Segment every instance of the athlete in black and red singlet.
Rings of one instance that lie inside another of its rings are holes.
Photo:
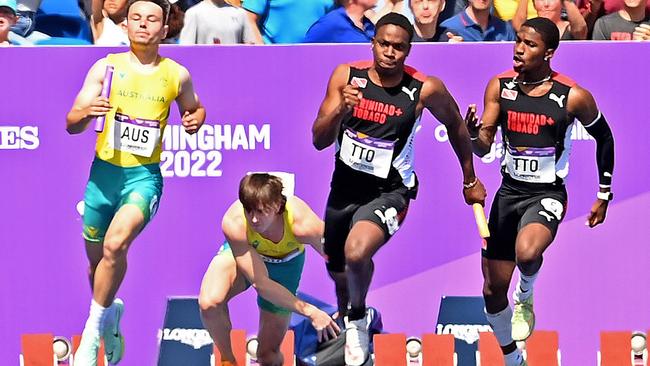
[[[517,34],[514,52],[514,69],[494,77],[487,85],[482,123],[477,123],[474,105],[466,118],[476,154],[482,156],[489,152],[497,130],[497,125],[501,127],[504,151],[501,170],[503,178],[490,210],[489,227],[491,234],[483,251],[482,265],[484,280],[483,292],[487,318],[492,327],[504,353],[506,366],[527,364],[513,341],[524,341],[531,335],[535,323],[533,308],[533,285],[543,260],[542,256],[553,240],[566,209],[567,193],[564,184],[569,172],[570,137],[574,119],[578,119],[597,142],[597,160],[600,187],[588,218],[588,226],[593,227],[604,221],[609,200],[614,161],[614,143],[611,131],[604,117],[599,111],[591,94],[567,77],[553,71],[549,64],[559,44],[559,32],[554,23],[545,18],[534,18],[525,22]],[[515,265],[520,269],[520,278],[514,294],[514,314],[508,303],[507,293]]]
[[[372,45],[374,61],[339,65],[331,76],[326,95],[313,126],[313,143],[319,151],[336,142],[336,160],[325,217],[325,251],[328,257],[328,270],[335,282],[340,316],[347,314],[345,358],[346,365],[362,365],[368,357],[368,326],[371,314],[367,317],[365,299],[371,281],[373,269],[372,256],[399,228],[405,216],[410,199],[416,198],[417,179],[413,170],[413,140],[422,111],[426,108],[447,127],[449,139],[461,164],[464,185],[463,194],[467,204],[484,203],[485,189],[474,173],[469,135],[455,101],[439,79],[424,75],[403,64],[409,52],[413,29],[407,17],[391,12],[378,21]]]

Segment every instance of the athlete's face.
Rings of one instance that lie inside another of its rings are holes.
[[[517,33],[515,43],[513,62],[513,70],[519,73],[533,71],[540,67],[546,62],[545,57],[549,59],[552,57],[554,50],[546,48],[541,36],[534,28],[523,26]]]
[[[561,0],[535,0],[534,3],[535,8],[537,11],[539,16],[554,20],[555,19],[559,19],[561,14],[562,6]]]
[[[432,23],[436,21],[438,16],[445,6],[445,0],[410,0],[410,6],[414,16],[417,22],[424,25]]]
[[[271,226],[276,219],[280,208],[276,205],[272,205],[270,206],[261,206],[254,209],[245,209],[244,211],[246,219],[250,226],[257,232],[266,232]]]
[[[103,5],[103,9],[105,10],[109,17],[112,17],[118,15],[124,16],[124,12],[125,12],[128,0],[105,0]]]
[[[376,70],[390,73],[403,70],[405,60],[409,53],[410,49],[410,42],[408,32],[404,29],[398,26],[392,24],[388,24],[381,27],[377,31],[372,43],[373,54]]]
[[[128,34],[129,39],[132,44],[147,45],[159,44],[165,37],[169,26],[164,25],[163,12],[162,8],[154,3],[145,1],[139,1],[132,4],[128,12],[127,22]]]

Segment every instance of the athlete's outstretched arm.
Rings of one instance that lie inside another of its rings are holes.
[[[462,190],[467,204],[479,203],[484,204],[486,194],[484,186],[476,176],[474,171],[473,158],[469,134],[466,126],[461,116],[456,102],[440,79],[432,77],[428,77],[423,86],[421,94],[425,107],[432,113],[434,117],[446,127],[450,143],[460,162],[463,175],[463,183],[470,188]]]
[[[330,316],[316,307],[297,298],[283,286],[269,278],[268,272],[264,263],[258,254],[248,243],[246,236],[245,221],[241,213],[243,209],[240,203],[236,202],[230,208],[224,217],[222,223],[223,232],[232,250],[238,269],[252,285],[261,297],[277,305],[310,318],[313,325],[319,334],[319,338],[323,337],[325,340],[336,336],[340,330]]]
[[[302,243],[311,245],[323,258],[326,258],[323,246],[324,222],[316,214],[303,200],[295,196],[294,196],[289,199],[289,204],[291,205],[294,219],[293,226],[293,232],[297,239]]]
[[[339,130],[342,118],[358,103],[361,97],[361,93],[357,86],[346,85],[349,77],[350,70],[348,65],[340,64],[333,72],[329,80],[325,97],[320,106],[317,117],[312,127],[313,143],[317,150],[321,150],[329,146],[336,140]]]
[[[465,119],[472,143],[472,148],[475,154],[482,157],[490,151],[497,129],[496,122],[500,112],[499,99],[499,82],[498,78],[493,78],[488,84],[484,96],[484,109],[480,122],[476,115],[476,105],[470,105]]]
[[[593,136],[596,141],[596,156],[599,180],[599,192],[606,193],[610,193],[614,164],[614,139],[610,127],[602,113],[599,110],[593,97],[589,91],[578,86],[575,86],[570,90],[567,105],[567,110],[569,114],[576,117],[585,127],[589,134]],[[605,221],[609,200],[597,199],[592,206],[587,223],[591,228]]]
[[[106,66],[106,61],[104,57],[95,63],[88,72],[83,85],[75,100],[73,105],[66,118],[66,129],[69,134],[77,134],[82,132],[86,129],[89,122],[94,118],[105,115],[110,111],[111,107],[107,98],[101,96],[102,87]]]
[[[187,69],[181,66],[180,75],[180,81],[179,94],[176,100],[182,117],[182,123],[187,133],[192,134],[197,132],[204,123],[206,116],[205,108],[201,104],[199,98],[194,89],[191,77]]]

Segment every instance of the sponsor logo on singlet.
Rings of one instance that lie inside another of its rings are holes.
[[[372,99],[362,98],[359,104],[354,107],[353,112],[353,117],[376,123],[383,124],[385,123],[388,117],[399,116],[403,115],[403,110],[393,104],[381,102]]]
[[[540,126],[544,126],[548,125],[551,126],[555,124],[555,121],[552,117],[541,114],[523,112],[507,111],[507,127],[509,131],[511,131],[525,134],[538,135],[540,132]]]

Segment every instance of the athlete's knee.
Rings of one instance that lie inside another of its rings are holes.
[[[118,237],[108,237],[104,240],[103,249],[103,259],[110,262],[114,262],[125,258],[127,253],[128,247],[128,243],[120,238]]]
[[[529,241],[521,241],[517,243],[516,252],[516,261],[519,266],[529,266],[534,265],[540,261],[542,257],[542,252],[541,248],[542,246]]]
[[[89,261],[88,272],[89,276],[93,277],[96,271],[98,265],[101,259],[100,257],[99,260],[91,260]]]
[[[224,308],[227,304],[226,298],[224,295],[209,291],[201,291],[198,298],[199,305],[201,312],[210,312]]]
[[[341,283],[342,284],[347,284],[347,277],[344,268],[340,271],[334,270],[328,270],[329,277],[337,284]]]
[[[273,349],[265,347],[260,343],[257,353],[257,359],[259,363],[263,366],[282,366],[284,360],[281,352],[277,349]]]
[[[486,279],[483,286],[483,296],[486,304],[499,304],[504,301],[507,303],[508,284],[498,284],[493,282]]]
[[[371,258],[368,254],[368,249],[369,243],[362,238],[348,238],[345,245],[345,252],[346,264],[354,270],[354,269],[362,267],[366,265],[370,262]]]

